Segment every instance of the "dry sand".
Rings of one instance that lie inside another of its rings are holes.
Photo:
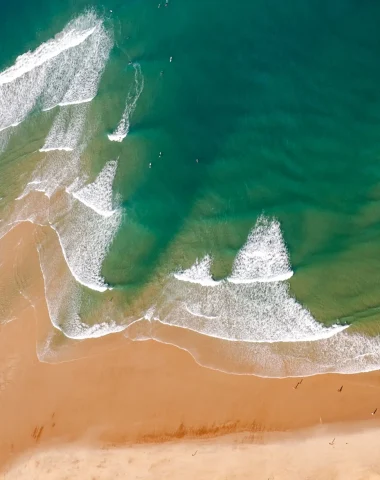
[[[378,372],[356,375],[322,375],[305,378],[296,390],[297,379],[266,379],[249,376],[234,376],[200,367],[186,351],[152,341],[132,342],[118,334],[95,340],[66,343],[67,357],[85,357],[56,364],[41,363],[36,355],[51,328],[43,292],[43,285],[36,252],[31,242],[18,243],[20,238],[31,238],[35,229],[30,223],[16,228],[0,242],[0,262],[7,273],[4,278],[17,278],[16,286],[5,305],[13,319],[0,328],[0,467],[6,478],[100,479],[119,478],[217,479],[340,478],[355,479],[380,478],[376,473],[366,474],[365,469],[375,471],[380,460],[378,442],[373,441],[379,431],[365,430],[377,422],[377,415],[370,415],[380,404],[380,376]],[[324,429],[328,424],[362,422],[354,428],[361,434],[349,434],[337,426],[325,436],[318,430],[286,442],[265,432],[293,431],[317,425]],[[221,438],[217,435],[245,432],[243,436]],[[328,476],[321,476],[324,467],[334,465]],[[67,445],[76,445],[74,451],[67,451]],[[146,446],[130,447],[140,442]],[[310,477],[305,471],[310,466]],[[23,263],[22,271],[16,266]],[[334,445],[329,445],[335,435]]]
[[[147,446],[142,445],[119,448],[84,448],[80,446],[66,446],[59,449],[39,450],[26,454],[11,468],[0,477],[5,480],[35,480],[39,479],[52,480],[112,480],[116,479],[141,480],[163,479],[168,480],[346,480],[380,480],[380,445],[378,441],[378,430],[368,430],[358,433],[347,432],[341,428],[336,433],[332,428],[328,430],[315,430],[289,436],[268,434],[264,435],[265,444],[254,444],[249,437],[242,435],[232,435],[211,440],[172,442]]]

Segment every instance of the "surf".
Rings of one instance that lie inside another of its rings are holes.
[[[175,273],[164,287],[159,306],[155,310],[155,316],[163,323],[192,330],[199,333],[224,340],[256,343],[307,342],[332,337],[347,327],[338,324],[327,328],[314,319],[309,311],[298,303],[291,294],[287,280],[293,275],[286,246],[282,234],[279,222],[275,219],[260,216],[249,234],[246,242],[238,252],[233,263],[231,275],[219,281],[214,280],[211,273],[212,257],[207,255],[188,269]]]
[[[35,50],[19,56],[16,60],[15,64],[0,73],[0,131],[18,125],[36,108],[43,110],[49,110],[60,104],[65,105],[87,102],[89,98],[93,99],[96,95],[100,78],[108,58],[113,42],[110,34],[105,30],[102,20],[91,10],[69,22],[65,28],[52,39],[42,44]]]

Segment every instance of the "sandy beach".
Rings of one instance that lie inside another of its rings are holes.
[[[23,268],[7,306],[12,315],[11,321],[2,325],[0,333],[0,463],[4,478],[97,478],[116,478],[115,471],[122,478],[307,478],[305,469],[310,468],[310,478],[378,478],[375,467],[379,457],[377,443],[371,440],[378,432],[377,414],[371,415],[379,405],[380,376],[378,372],[355,375],[321,375],[299,379],[270,379],[226,374],[202,367],[185,351],[154,341],[134,342],[119,334],[86,341],[67,341],[61,348],[60,363],[42,363],[38,358],[52,329],[47,311],[37,253],[32,241],[35,227],[27,222],[15,228],[2,240],[1,259],[9,279],[21,261]],[[321,477],[324,463],[336,471]],[[17,284],[22,286],[17,297]],[[318,426],[317,430],[302,430]]]
[[[0,4],[0,480],[380,480],[380,92],[380,1],[293,1],[71,0],[41,0],[37,2],[20,1]]]
[[[315,480],[342,479],[376,480],[380,478],[379,445],[377,441],[378,429],[366,430],[358,434],[341,427],[309,430],[298,434],[264,434],[260,444],[254,443],[249,435],[231,435],[211,440],[196,440],[150,445],[138,445],[121,448],[85,448],[79,445],[66,446],[58,449],[38,450],[24,455],[17,464],[2,475],[3,480],[30,479],[42,478],[47,480],[68,479],[82,480],[141,479],[152,479],[157,478],[171,480],[183,479],[216,480],[239,479],[300,480],[311,479]]]

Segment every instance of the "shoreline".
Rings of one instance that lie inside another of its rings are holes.
[[[282,431],[291,436],[306,433],[311,426],[333,430],[379,427],[380,419],[371,415],[376,406],[380,384],[380,372],[351,375],[321,375],[305,378],[298,388],[296,379],[274,379],[226,374],[199,367],[189,354],[175,347],[154,342],[130,342],[121,336],[78,342],[77,347],[89,354],[84,358],[55,364],[41,363],[36,356],[36,334],[38,329],[30,307],[20,318],[3,326],[0,332],[0,363],[3,383],[0,393],[0,471],[8,468],[26,453],[35,449],[65,448],[69,444],[111,446],[123,448],[127,445],[144,444],[147,448],[155,444],[164,445],[194,441],[220,442],[226,434],[241,435],[259,440],[275,432],[279,439]],[[342,392],[337,392],[342,383],[344,387]]]
[[[63,451],[70,445],[86,445],[90,448],[115,447],[125,451],[126,445],[144,444],[146,449],[159,444],[163,449],[162,453],[174,443],[185,448],[189,441],[208,442],[212,445],[223,443],[226,434],[263,441],[275,431],[278,439],[284,431],[297,435],[312,427],[339,429],[346,425],[356,429],[379,426],[377,415],[371,415],[379,405],[380,371],[357,374],[323,374],[303,378],[266,378],[249,375],[234,375],[199,366],[189,352],[177,347],[152,340],[133,341],[120,334],[85,340],[69,340],[52,326],[49,318],[37,253],[32,241],[35,227],[30,223],[19,226],[3,238],[0,259],[3,263],[5,286],[11,290],[7,306],[13,320],[0,326],[0,473],[9,470],[26,456],[53,448]],[[48,363],[39,360],[49,348],[49,360],[53,360],[56,352],[59,356],[59,363]],[[16,272],[17,282],[7,285],[7,281],[14,278]],[[52,478],[65,478],[63,469],[57,471],[64,476]]]

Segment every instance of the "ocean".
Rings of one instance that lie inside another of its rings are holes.
[[[375,2],[309,0],[232,2],[228,0],[195,2],[183,0],[70,1],[50,2],[42,0],[37,3],[3,4],[0,22],[0,172],[0,237],[27,220],[37,225],[36,241],[51,323],[64,337],[78,340],[120,332],[133,341],[153,339],[188,350],[200,365],[231,373],[275,377],[311,375],[328,372],[350,373],[380,369],[380,65],[378,61],[380,5]],[[9,320],[5,299],[1,300],[1,323]]]

